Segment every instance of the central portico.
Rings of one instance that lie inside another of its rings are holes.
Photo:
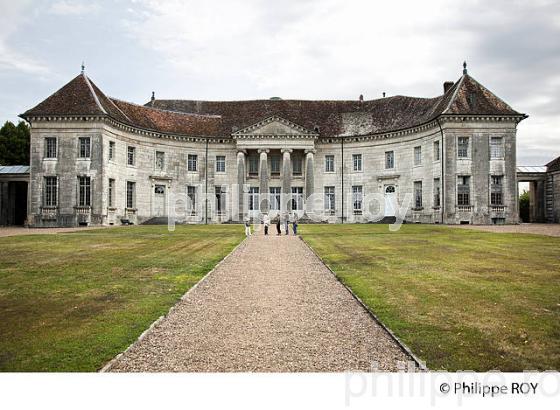
[[[319,136],[318,130],[311,131],[299,125],[277,116],[271,116],[250,126],[232,133],[232,138],[236,141],[237,153],[237,171],[239,187],[248,187],[249,200],[247,205],[249,213],[256,212],[268,213],[272,216],[291,211],[303,211],[303,198],[313,193],[314,183],[313,165],[315,149],[315,143]],[[244,214],[243,189],[239,189],[239,214],[242,219]],[[280,200],[282,194],[290,194],[294,205],[291,209],[286,201]]]

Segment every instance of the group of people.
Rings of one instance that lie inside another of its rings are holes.
[[[284,227],[285,235],[289,235],[289,226],[291,222],[293,234],[297,236],[298,221],[295,215],[292,217],[288,217],[282,218],[279,216],[275,217],[273,222],[276,225],[277,235],[282,235],[282,222],[284,223]],[[271,222],[270,218],[268,214],[264,214],[262,220],[264,228],[264,235],[268,235]],[[245,221],[245,232],[246,236],[250,236],[251,234],[250,220],[247,218]]]

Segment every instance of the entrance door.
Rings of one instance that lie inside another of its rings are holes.
[[[155,185],[154,192],[154,216],[158,217],[167,216],[166,197],[166,185]]]
[[[389,185],[385,186],[385,216],[395,216],[397,207],[396,198],[396,189],[394,185]]]

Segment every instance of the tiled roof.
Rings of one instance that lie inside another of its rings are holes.
[[[111,99],[114,103],[127,118],[126,122],[143,129],[154,130],[159,132],[177,134],[201,136],[219,136],[220,123],[221,121],[220,117],[212,115],[202,115],[167,111],[130,103],[115,99]]]
[[[448,108],[442,112],[446,114],[481,115],[521,115],[507,104],[494,94],[488,90],[473,78],[469,75],[463,75],[460,80],[457,88],[452,97]]]
[[[108,116],[119,122],[140,128],[159,132],[195,136],[207,136],[228,137],[235,131],[249,126],[271,116],[278,116],[310,130],[318,128],[321,136],[330,137],[341,135],[363,135],[401,130],[426,123],[441,115],[450,114],[514,115],[522,116],[468,75],[464,75],[443,95],[433,98],[423,98],[396,96],[367,101],[349,100],[285,100],[281,99],[234,101],[154,100],[143,106],[107,97],[85,74],[80,74],[69,83],[35,107],[22,114],[23,118],[53,115],[59,116],[88,115]]]
[[[106,115],[106,113],[99,103],[96,101],[96,97],[91,88],[91,84],[85,75],[80,74],[45,100],[33,108],[25,112],[22,116],[25,117],[53,115],[53,116],[74,115]]]
[[[0,166],[0,174],[28,174],[29,172],[30,167],[26,165],[17,165],[15,166]]]
[[[375,133],[401,129],[426,122],[433,118],[433,108],[440,98],[428,99],[398,96],[361,102],[357,100],[320,101],[306,100],[284,100],[280,99],[268,100],[226,101],[161,100],[154,100],[153,107],[174,111],[204,115],[217,115],[221,117],[220,135],[228,135],[235,131],[249,126],[271,116],[278,116],[313,131],[318,126],[321,136],[330,136],[356,134],[355,128],[360,127],[359,134]]]

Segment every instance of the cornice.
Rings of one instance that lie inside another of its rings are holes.
[[[74,121],[95,122],[102,122],[115,128],[121,130],[134,134],[158,139],[172,140],[190,142],[206,142],[218,144],[230,144],[234,142],[230,137],[208,136],[187,136],[182,134],[164,133],[152,130],[144,129],[117,121],[110,117],[106,116],[78,115],[80,116],[54,115],[49,116],[31,116],[24,118],[31,123],[35,121],[56,122],[70,122]]]
[[[120,130],[134,134],[157,139],[191,142],[195,142],[219,144],[231,144],[238,140],[261,140],[273,138],[279,138],[291,140],[311,140],[323,144],[334,143],[343,139],[346,142],[356,142],[391,139],[415,134],[436,128],[438,118],[441,123],[450,122],[509,122],[518,123],[528,117],[524,114],[503,116],[491,115],[473,115],[443,114],[426,123],[417,126],[395,131],[357,135],[339,135],[331,137],[321,136],[289,121],[277,116],[273,116],[234,133],[229,136],[188,136],[181,134],[165,133],[141,128],[123,123],[105,115],[49,115],[24,117],[31,123],[36,121],[55,122],[70,122],[74,121],[95,122],[101,122]],[[301,130],[302,134],[247,134],[251,131],[274,121],[279,121],[292,128]]]

